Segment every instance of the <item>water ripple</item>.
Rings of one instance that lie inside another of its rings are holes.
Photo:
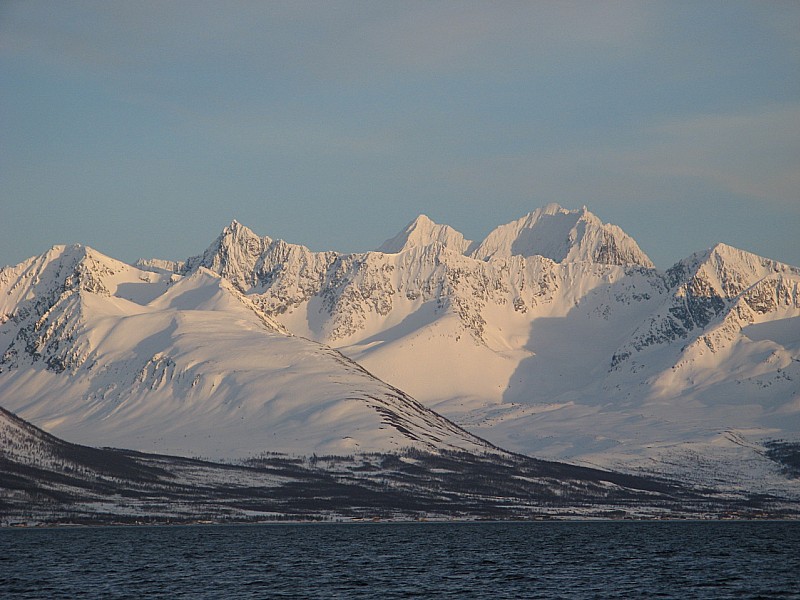
[[[0,594],[4,598],[377,598],[416,598],[423,597],[504,600],[514,598],[757,598],[800,598],[800,522],[727,523],[594,523],[538,523],[295,525],[0,530]]]

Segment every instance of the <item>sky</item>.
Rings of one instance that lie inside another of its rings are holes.
[[[604,221],[621,226],[661,268],[720,242],[800,266],[800,2],[793,1],[468,1],[120,1],[0,0],[0,265],[15,264],[56,244],[83,243],[125,262],[144,257],[180,259],[201,253],[234,218],[260,234],[319,249],[358,252],[376,248],[421,213],[455,228],[471,239],[483,239],[492,229],[553,202],[574,210],[584,205]]]

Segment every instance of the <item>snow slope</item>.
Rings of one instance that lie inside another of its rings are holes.
[[[59,247],[15,267],[0,271],[0,343],[4,350],[0,364],[0,405],[55,435],[72,442],[190,456],[237,459],[272,451],[304,454],[391,451],[406,447],[484,451],[490,446],[377,379],[333,349],[288,334],[222,277],[200,267],[185,277],[141,271],[81,246]]]
[[[717,518],[727,515],[755,518],[790,518],[798,516],[800,504],[790,499],[722,492],[653,479],[534,459],[519,455],[409,450],[396,454],[288,457],[281,455],[263,455],[236,465],[161,455],[75,445],[56,438],[0,407],[0,525],[179,523],[255,522],[294,519],[366,520],[378,517],[391,520],[456,519],[607,518],[611,515],[638,518]]]

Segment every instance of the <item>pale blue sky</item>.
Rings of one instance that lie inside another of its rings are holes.
[[[665,2],[384,2],[16,1],[0,0],[0,265],[16,263],[57,243],[83,242],[124,261],[143,257],[182,258],[201,252],[234,217],[257,232],[322,250],[359,251],[375,248],[422,212],[474,239],[549,202],[589,210],[627,230],[661,268],[719,241],[800,266],[800,2],[675,1]]]

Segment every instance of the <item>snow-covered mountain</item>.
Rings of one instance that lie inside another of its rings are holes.
[[[56,246],[43,255],[0,271],[0,348],[0,404],[53,434],[73,442],[181,455],[235,459],[271,451],[305,453],[388,452],[408,447],[432,450],[491,451],[490,446],[375,377],[335,350],[287,333],[225,279],[200,266],[187,276],[142,271],[82,246]]]
[[[723,245],[684,260],[665,272],[658,271],[636,242],[615,225],[605,224],[585,208],[574,211],[551,205],[494,230],[482,242],[471,242],[453,229],[420,216],[374,252],[348,254],[321,252],[256,234],[234,221],[203,254],[180,263],[141,261],[139,267],[163,274],[188,274],[207,268],[231,282],[261,313],[294,334],[333,346],[384,380],[492,442],[515,451],[618,468],[674,472],[691,468],[704,477],[693,456],[705,456],[719,477],[735,482],[755,472],[763,480],[775,467],[763,454],[762,440],[800,437],[800,270]]]
[[[584,209],[574,211],[551,205],[494,230],[483,241],[472,242],[453,229],[421,215],[376,251],[353,254],[320,251],[258,235],[234,220],[203,253],[183,261],[143,260],[130,267],[84,247],[56,247],[46,254],[0,272],[0,405],[70,441],[190,455],[241,457],[262,451],[351,453],[412,447],[483,451],[491,447],[436,413],[498,446],[521,453],[630,471],[643,470],[768,491],[799,485],[786,479],[767,450],[769,440],[800,440],[800,269],[720,244],[659,272],[631,237]]]
[[[463,235],[449,226],[436,224],[425,215],[420,215],[395,237],[385,241],[377,251],[392,254],[400,253],[415,247],[425,246],[436,243],[459,253],[464,253],[471,246],[471,242],[465,239]]]
[[[580,211],[570,211],[554,203],[530,213],[514,222],[496,228],[469,254],[473,257],[483,260],[499,257],[521,256],[525,257],[542,256],[557,262],[588,262],[613,265],[637,265],[652,268],[653,264],[635,242],[617,226],[603,223],[584,206]]]

